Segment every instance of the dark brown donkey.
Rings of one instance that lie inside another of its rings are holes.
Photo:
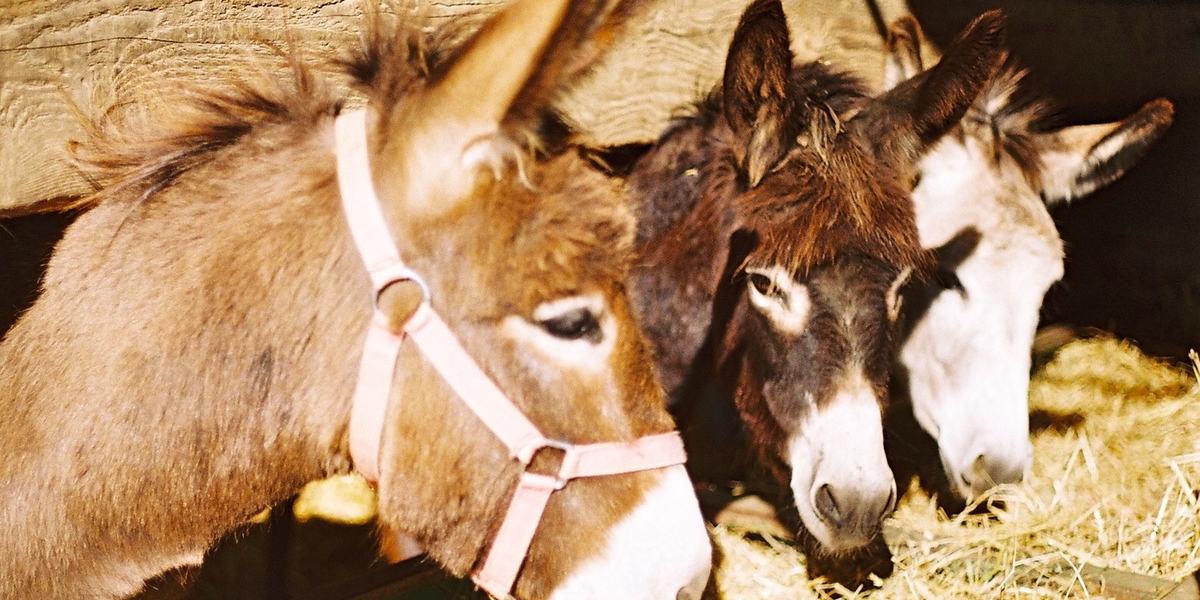
[[[335,177],[334,120],[340,101],[299,68],[295,84],[214,94],[159,120],[160,130],[94,148],[92,162],[107,186],[66,234],[53,255],[42,295],[0,343],[0,599],[122,598],[137,592],[145,579],[172,567],[198,561],[214,540],[316,478],[354,468],[347,448],[351,398],[372,306],[368,274],[349,234]],[[539,159],[531,149],[533,117],[594,57],[631,6],[588,1],[518,0],[457,48],[429,43],[414,28],[374,26],[364,55],[351,69],[369,95],[368,134],[373,177],[387,225],[409,267],[425,277],[435,309],[486,373],[547,436],[575,443],[625,441],[673,430],[625,289],[635,224],[617,188],[573,155]],[[521,598],[693,598],[707,578],[712,550],[684,467],[675,467],[573,480],[552,497],[515,585]],[[522,467],[408,342],[402,348],[382,442],[379,510],[383,523],[418,540],[438,562],[460,576],[475,568],[494,537]],[[405,304],[384,293],[383,308]],[[537,468],[559,454],[538,453]]]
[[[722,84],[687,117],[676,120],[627,176],[627,187],[640,209],[634,296],[662,378],[674,405],[694,400],[711,381],[733,397],[755,446],[794,496],[808,553],[810,575],[824,575],[852,587],[869,582],[868,573],[891,574],[890,556],[881,538],[881,523],[895,505],[896,487],[884,455],[881,419],[894,343],[897,287],[923,263],[909,190],[918,156],[961,117],[1000,62],[1001,16],[991,12],[973,23],[934,71],[905,83],[880,98],[870,100],[859,80],[820,63],[794,65],[784,15],[778,0],[755,1],[744,14],[733,37]]]

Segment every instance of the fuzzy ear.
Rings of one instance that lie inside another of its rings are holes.
[[[548,43],[540,62],[510,106],[504,122],[505,127],[525,128],[542,119],[553,101],[565,86],[578,79],[596,65],[603,54],[618,40],[628,24],[652,0],[577,0],[571,2],[565,19]]]
[[[885,59],[883,83],[883,90],[893,89],[902,82],[916,76],[924,69],[920,50],[924,36],[916,18],[910,14],[896,19],[889,28],[886,43],[887,53]]]
[[[921,154],[959,121],[983,89],[994,77],[1005,57],[1002,45],[1005,19],[999,10],[994,10],[983,14],[972,22],[956,42],[952,44],[936,66],[903,82],[878,98],[862,111],[852,124],[872,143],[880,155],[891,160],[903,169],[912,170]]]
[[[1116,180],[1144,156],[1149,149],[1167,130],[1173,121],[1174,109],[1172,103],[1164,99],[1157,99],[1148,103],[1132,115],[1119,122],[1069,127],[1042,135],[1038,146],[1050,149],[1041,153],[1042,163],[1043,199],[1050,205],[1084,196]]]
[[[723,110],[736,140],[734,147],[740,170],[750,187],[757,185],[765,174],[785,156],[799,132],[799,126],[794,117],[796,105],[793,99],[788,97],[788,86],[793,60],[787,23],[780,0],[756,0],[743,14],[735,31],[725,66],[723,80]]]
[[[615,31],[644,0],[515,0],[480,29],[457,54],[456,58],[433,74],[427,89],[402,108],[403,113],[389,119],[385,151],[401,169],[398,174],[407,209],[415,213],[444,212],[471,195],[477,173],[504,161],[507,140],[515,137],[501,134],[522,128],[530,130],[556,94],[594,61],[615,36]]]

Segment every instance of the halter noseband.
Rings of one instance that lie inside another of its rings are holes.
[[[550,495],[574,478],[620,474],[684,464],[686,457],[678,431],[647,436],[634,441],[576,445],[546,438],[488,377],[464,349],[450,329],[429,304],[429,289],[419,275],[405,266],[388,231],[371,181],[364,109],[341,114],[336,121],[337,174],[344,209],[352,235],[372,279],[374,315],[367,334],[350,420],[350,453],[356,469],[369,480],[378,481],[381,440],[396,360],[404,337],[411,337],[421,352],[468,407],[509,448],[510,456],[525,466],[507,512],[483,564],[472,575],[473,582],[496,598],[508,598]],[[377,306],[378,297],[387,286],[405,280],[419,283],[425,295],[418,309],[399,331],[390,330],[388,317]],[[563,452],[560,470],[551,476],[527,470],[535,454],[545,447]]]

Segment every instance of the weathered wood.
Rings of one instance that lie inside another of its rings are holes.
[[[200,83],[245,66],[252,55],[268,62],[274,58],[263,40],[281,44],[284,30],[294,31],[298,49],[307,54],[324,55],[352,40],[357,11],[349,0],[296,2],[287,8],[246,3],[170,0],[161,2],[101,0],[65,3],[37,0],[0,6],[0,92],[0,202],[0,207],[87,192],[90,186],[67,162],[65,142],[84,137],[79,118],[95,119],[111,111],[157,98],[186,84]]]
[[[0,211],[48,198],[85,194],[91,187],[67,161],[66,142],[85,136],[79,122],[147,103],[157,103],[186,87],[203,86],[258,67],[280,68],[289,38],[301,55],[313,62],[338,56],[354,41],[360,12],[358,0],[159,0],[74,0],[31,0],[0,3]],[[588,82],[560,103],[567,116],[601,143],[640,141],[653,137],[680,105],[693,101],[717,82],[734,25],[748,0],[660,0],[639,20]],[[829,0],[822,2],[791,0],[785,2],[794,31],[806,32],[793,43],[802,58],[828,57],[877,78],[881,45],[866,0]],[[415,5],[431,27],[469,13],[494,11],[504,0],[426,0]],[[902,0],[882,0],[884,18],[894,18],[905,10]]]
[[[1092,593],[1116,600],[1200,600],[1200,592],[1195,577],[1189,577],[1180,582],[1162,579],[1114,569],[1085,565],[1080,569],[1080,574]]]

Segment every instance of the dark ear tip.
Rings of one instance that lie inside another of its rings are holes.
[[[1003,44],[1005,32],[1007,25],[1007,16],[1002,9],[993,9],[982,14],[970,23],[963,34],[962,38],[977,38],[980,43],[998,46]]]
[[[983,76],[977,80],[981,84],[992,79],[1000,68],[1007,55],[1005,43],[1005,32],[1008,18],[1001,9],[993,9],[982,14],[969,24],[947,53],[960,53],[965,57],[974,57],[968,61],[976,76]],[[943,63],[947,62],[943,56]]]
[[[1157,98],[1146,103],[1139,111],[1144,113],[1156,121],[1169,125],[1173,120],[1175,113],[1175,109],[1174,105],[1170,100],[1163,98]]]
[[[767,14],[773,17],[784,14],[784,12],[781,0],[756,0],[752,5],[747,8],[744,14],[757,16]]]

